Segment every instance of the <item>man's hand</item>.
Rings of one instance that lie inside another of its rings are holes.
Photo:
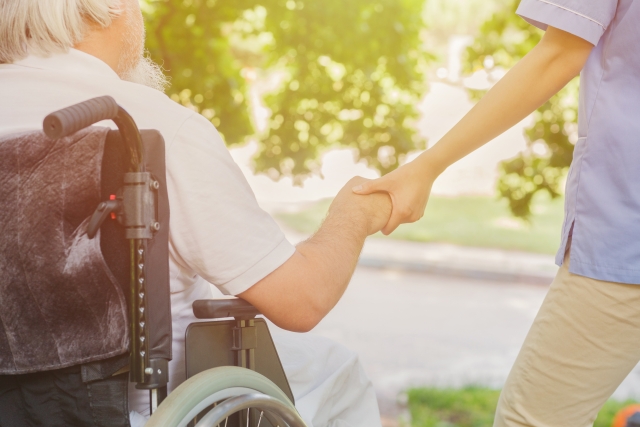
[[[330,207],[327,217],[318,231],[308,240],[299,244],[294,255],[281,266],[239,296],[257,307],[266,317],[277,325],[287,330],[303,332],[310,330],[334,307],[344,292],[354,271],[361,250],[366,237],[380,230],[388,221],[391,211],[391,202],[388,195],[383,193],[364,196],[355,194],[351,190],[352,186],[367,182],[364,178],[356,177],[349,181],[336,197]]]
[[[342,188],[333,201],[329,209],[328,216],[336,216],[346,218],[350,217],[357,220],[366,228],[366,235],[371,235],[381,230],[383,226],[387,223],[391,214],[391,199],[387,193],[376,193],[365,196],[352,193],[352,187],[359,185],[363,185],[372,181],[358,176],[353,178]]]
[[[389,221],[383,225],[382,233],[388,235],[402,223],[417,221],[423,216],[430,194],[433,183],[440,172],[437,168],[427,164],[429,152],[427,151],[418,159],[391,172],[378,179],[361,183],[352,189],[356,194],[389,194],[393,207]]]

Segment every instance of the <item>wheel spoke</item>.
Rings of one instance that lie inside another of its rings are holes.
[[[264,412],[262,411],[259,417],[259,418],[258,422],[257,427],[260,427],[261,422]]]

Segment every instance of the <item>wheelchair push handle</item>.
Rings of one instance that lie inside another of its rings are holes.
[[[71,135],[80,130],[100,121],[113,119],[118,115],[119,107],[115,100],[110,96],[102,96],[85,101],[57,111],[48,115],[44,120],[43,125],[43,129],[46,135],[53,139],[59,139]]]
[[[141,137],[137,125],[131,116],[110,96],[101,96],[61,109],[46,116],[43,122],[43,131],[50,139],[58,139],[63,138],[103,120],[112,120],[116,125],[129,152],[132,172],[145,172],[144,153]]]

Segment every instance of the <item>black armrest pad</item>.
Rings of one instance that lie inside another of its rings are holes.
[[[261,313],[256,308],[246,301],[239,298],[233,299],[203,300],[198,300],[193,303],[193,311],[196,318],[201,319],[212,319],[233,317],[239,319],[250,319]]]

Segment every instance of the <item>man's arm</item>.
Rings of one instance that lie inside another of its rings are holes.
[[[361,196],[351,193],[351,187],[366,181],[361,178],[354,178],[341,190],[332,203],[327,217],[318,231],[309,239],[297,245],[295,254],[281,266],[246,291],[238,295],[255,306],[270,320],[284,329],[299,332],[309,331],[332,309],[344,293],[356,266],[358,258],[366,237],[380,230],[387,221],[391,211],[390,198],[385,194],[376,194],[369,196]]]

